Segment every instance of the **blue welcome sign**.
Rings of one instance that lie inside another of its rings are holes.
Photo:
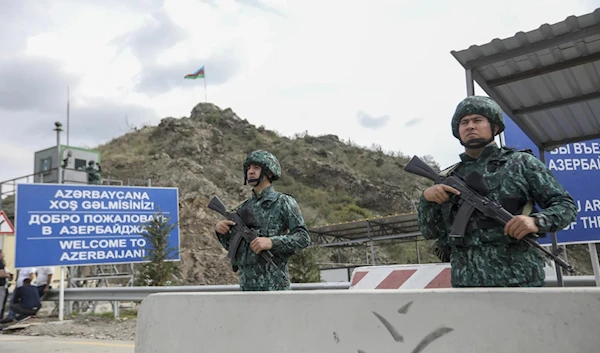
[[[571,195],[577,204],[578,213],[577,220],[556,233],[558,244],[596,243],[600,241],[600,185],[600,139],[581,142],[564,145],[549,152],[544,152],[545,163],[556,178]],[[538,148],[516,124],[505,114],[506,128],[504,133],[506,146],[521,149],[531,149],[538,158],[540,157]],[[552,239],[548,236],[539,240],[539,244],[550,244]]]

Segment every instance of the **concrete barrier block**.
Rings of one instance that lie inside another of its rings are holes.
[[[332,353],[362,352],[367,353],[399,352],[416,353],[518,352],[533,353],[600,352],[600,288],[535,288],[529,289],[496,288],[492,289],[436,289],[266,292],[206,293],[177,293],[153,294],[145,299],[139,309],[135,353],[193,352]]]

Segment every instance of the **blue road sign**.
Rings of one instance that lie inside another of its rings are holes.
[[[545,153],[545,163],[557,179],[573,197],[578,207],[578,216],[575,222],[556,233],[558,244],[596,243],[600,241],[600,187],[598,186],[600,178],[600,139],[568,144]],[[510,147],[515,147],[521,149],[532,149],[535,155],[539,158],[539,150],[535,145],[509,117],[505,115],[506,127],[504,134],[505,138],[505,144]],[[551,244],[550,235],[539,240],[539,244]]]
[[[140,233],[144,233],[144,225],[155,217],[166,217],[171,224],[179,221],[177,188],[131,187],[92,185],[46,184],[17,184],[16,193],[15,238],[16,246],[15,267],[62,266],[108,264],[145,262],[149,246]],[[171,232],[168,238],[169,247],[176,250],[167,260],[180,260],[179,253],[180,241],[178,224]]]

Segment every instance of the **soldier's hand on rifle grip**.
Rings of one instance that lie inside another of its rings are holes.
[[[236,223],[230,220],[225,219],[220,221],[216,224],[215,231],[220,234],[225,234],[229,232],[231,226],[237,225],[236,224]]]
[[[461,193],[454,188],[444,184],[437,184],[433,186],[426,189],[423,193],[425,199],[430,202],[434,202],[438,204],[443,204],[449,200],[449,194],[447,193],[452,193],[458,195]]]
[[[270,250],[272,247],[272,241],[270,238],[266,237],[258,237],[253,240],[250,244],[251,249],[257,254],[264,250]]]
[[[519,215],[514,217],[506,223],[504,230],[505,234],[517,239],[521,239],[527,235],[533,233],[539,232],[539,228],[536,223],[534,217],[523,215]]]

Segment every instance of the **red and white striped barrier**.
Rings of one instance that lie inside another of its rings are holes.
[[[360,267],[355,269],[352,275],[350,289],[417,289],[440,288],[451,288],[451,270],[449,262],[439,264],[401,265],[372,266]]]

